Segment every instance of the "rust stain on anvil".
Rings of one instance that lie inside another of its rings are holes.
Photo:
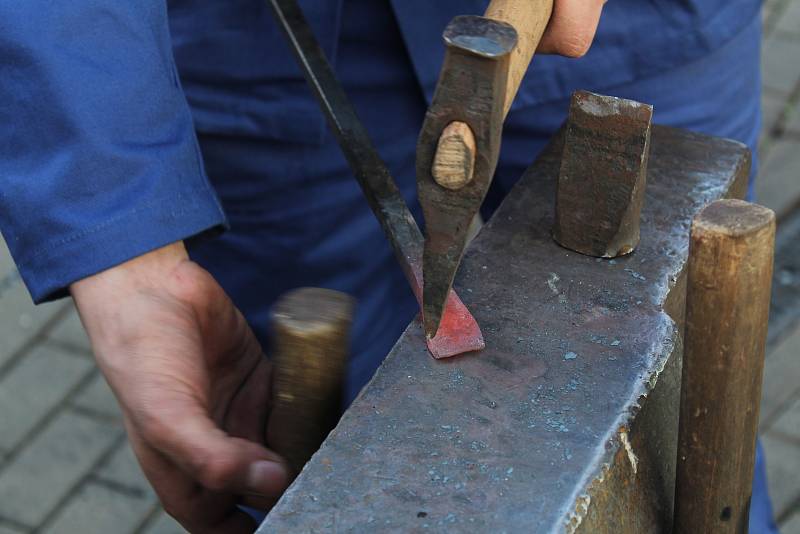
[[[654,126],[640,245],[632,255],[611,261],[592,258],[562,249],[552,239],[554,182],[559,171],[560,135],[525,175],[469,249],[456,280],[457,289],[482,326],[487,348],[478,356],[468,354],[439,362],[428,357],[421,325],[412,322],[377,373],[319,451],[264,522],[260,532],[370,532],[386,530],[409,532],[565,531],[603,523],[599,510],[622,510],[633,517],[633,500],[612,507],[615,492],[597,493],[615,481],[634,489],[650,501],[664,499],[669,508],[672,496],[658,484],[669,485],[669,473],[653,477],[649,464],[674,462],[671,402],[676,393],[675,372],[680,356],[678,326],[664,309],[671,309],[677,321],[682,297],[670,294],[686,264],[690,220],[709,200],[742,193],[750,158],[742,144]],[[661,509],[631,522],[657,521]]]

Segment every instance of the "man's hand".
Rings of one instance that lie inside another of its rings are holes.
[[[593,41],[605,0],[554,0],[552,16],[537,49],[539,53],[564,55],[568,57],[579,58],[587,53]]]
[[[193,533],[226,533],[253,532],[253,521],[235,505],[242,504],[269,509],[288,483],[287,468],[281,458],[264,447],[270,390],[270,366],[246,321],[211,275],[189,260],[182,243],[175,243],[73,284],[71,290],[101,369],[121,404],[128,436],[143,469],[167,511]]]

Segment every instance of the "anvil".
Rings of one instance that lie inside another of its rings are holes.
[[[629,533],[670,531],[673,512],[685,280],[690,220],[709,202],[724,197],[743,197],[751,159],[743,144],[653,125],[639,246],[632,254],[610,260],[583,255],[560,247],[551,237],[555,214],[555,199],[564,135],[558,134],[510,194],[468,250],[454,284],[484,329],[486,350],[438,362],[427,355],[424,332],[411,324],[317,453],[267,517],[259,532],[554,532]]]

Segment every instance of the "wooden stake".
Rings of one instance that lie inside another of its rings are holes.
[[[334,426],[341,407],[341,394],[345,376],[348,350],[349,334],[353,310],[353,299],[344,293],[320,288],[300,288],[287,293],[274,305],[271,322],[274,339],[273,362],[273,403],[267,435],[267,445],[288,460],[296,475],[316,451]]]
[[[685,343],[682,379],[674,528],[676,533],[747,533],[755,449],[755,444],[769,307],[774,247],[775,214],[767,208],[737,200],[721,200],[707,206],[693,221],[689,256]]]

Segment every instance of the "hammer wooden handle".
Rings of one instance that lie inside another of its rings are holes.
[[[518,37],[517,45],[511,55],[504,108],[507,115],[534,54],[550,19],[553,8],[553,0],[492,0],[485,13],[485,17],[510,24],[517,31]]]
[[[503,118],[507,115],[530,63],[549,21],[553,7],[553,0],[492,0],[485,13],[485,17],[509,24],[517,31],[518,38],[517,45],[511,53],[504,103],[504,111]],[[461,189],[472,180],[476,151],[475,137],[469,126],[461,121],[454,121],[445,129],[440,138],[431,171],[433,177],[437,184],[448,189],[455,190]]]
[[[273,363],[272,410],[267,431],[267,444],[286,459],[297,474],[318,448],[335,424],[341,407],[341,392],[345,377],[350,325],[353,311],[353,299],[344,293],[320,288],[300,288],[285,294],[273,307],[271,322],[273,338]]]

